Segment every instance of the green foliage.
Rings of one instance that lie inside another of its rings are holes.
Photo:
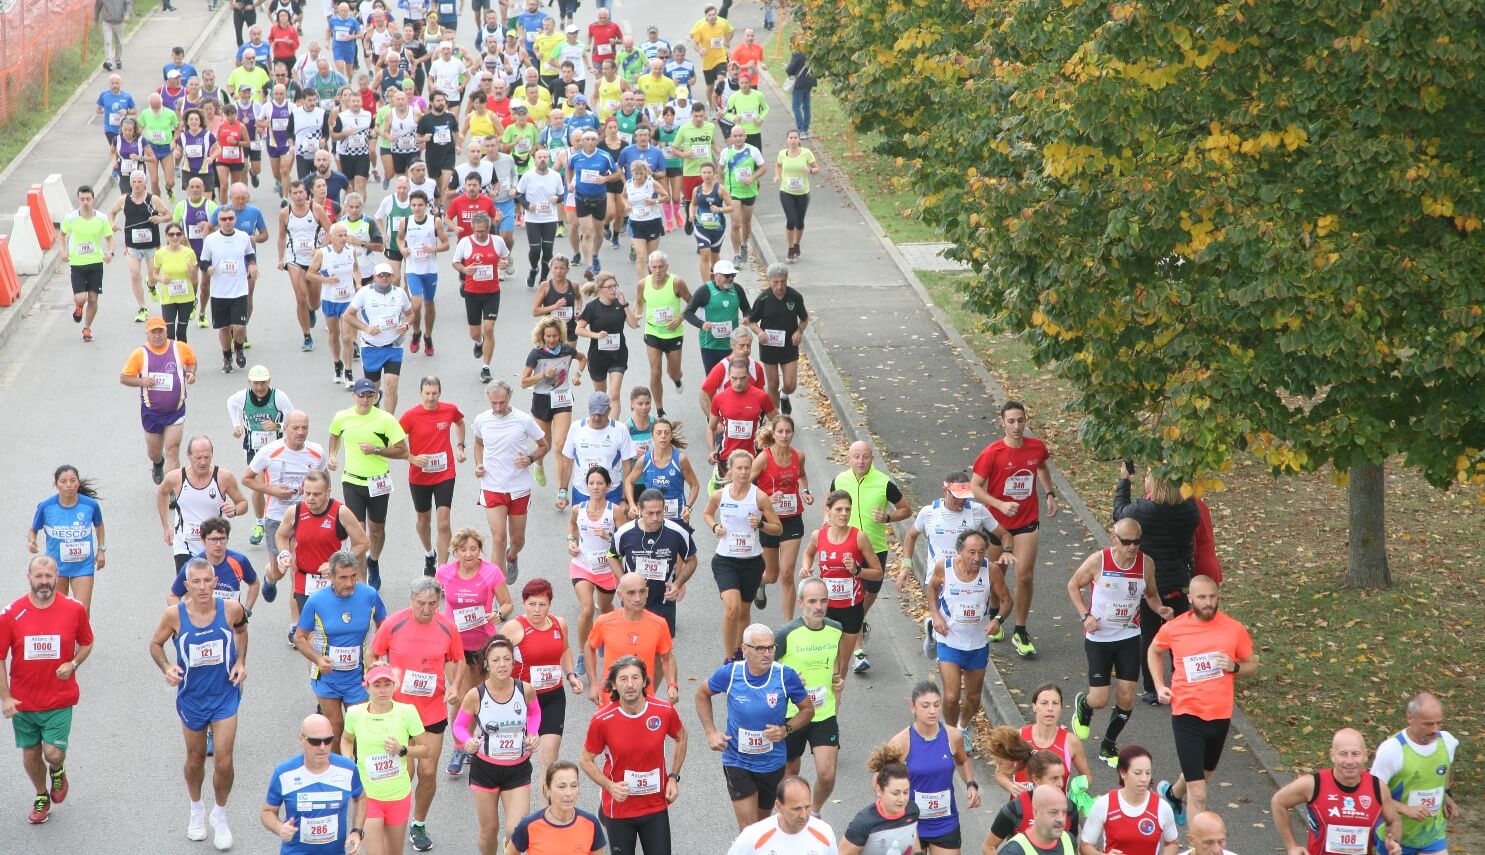
[[[1220,3],[1046,0],[795,0],[816,71],[839,81],[837,93],[862,129],[882,134],[882,151],[900,158],[918,182],[921,212],[979,273],[966,298],[999,329],[1026,333],[1039,365],[1053,367],[1076,387],[1082,439],[1096,454],[1166,461],[1164,473],[1209,489],[1239,450],[1251,450],[1278,472],[1309,471],[1331,462],[1339,472],[1400,453],[1433,484],[1485,483],[1485,257],[1481,243],[1485,124],[1485,31],[1477,26],[1485,0],[1287,0]]]

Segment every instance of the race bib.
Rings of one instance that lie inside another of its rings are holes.
[[[798,495],[793,493],[785,493],[773,501],[773,505],[776,512],[781,516],[795,516],[799,511],[798,503],[799,501]]]
[[[636,559],[636,571],[648,581],[662,582],[666,581],[669,571],[667,563],[658,558],[652,557],[642,557]]]
[[[1137,601],[1130,599],[1123,599],[1119,600],[1109,600],[1106,604],[1102,618],[1114,626],[1127,627],[1133,624],[1137,611]]]
[[[455,3],[451,2],[441,2],[438,7],[440,15],[447,16],[451,16],[455,14]]]
[[[711,149],[709,145],[703,143],[701,144],[693,144],[690,148],[690,153],[693,158],[699,158],[709,156]]]
[[[730,337],[733,330],[733,325],[731,321],[724,321],[720,322],[712,322],[712,326],[710,333],[715,339],[726,339]]]
[[[91,540],[66,541],[59,545],[60,558],[63,563],[74,563],[86,561],[92,556],[92,544]]]
[[[826,577],[827,593],[830,600],[853,600],[855,592],[855,579],[850,577]]]
[[[1218,657],[1222,655],[1218,652],[1210,652],[1183,657],[1183,663],[1187,683],[1194,683],[1223,677],[1224,673],[1218,666]]]
[[[136,243],[146,243],[152,241],[155,236],[155,232],[153,228],[147,227],[135,227],[130,229],[131,240]]]
[[[671,519],[678,519],[680,512],[680,499],[665,499],[665,512],[667,517]]]
[[[310,252],[314,247],[311,239],[303,237],[296,237],[293,241],[293,248],[296,254],[302,254]]]
[[[1443,806],[1444,788],[1437,787],[1429,789],[1415,790],[1408,793],[1407,800],[1407,805],[1411,807],[1422,807],[1430,811],[1437,811]]]
[[[573,405],[573,391],[569,388],[553,390],[549,395],[551,407],[556,408],[569,407]]]
[[[516,761],[521,759],[525,752],[522,736],[518,734],[501,732],[495,735],[489,740],[489,756],[493,759],[499,761]]]
[[[829,688],[825,686],[807,687],[806,691],[810,698],[815,708],[818,709],[827,704]]]
[[[325,298],[331,302],[347,302],[354,296],[354,286],[346,277],[337,277],[337,281],[330,284],[330,289]]]
[[[189,281],[184,279],[173,279],[167,281],[167,294],[171,297],[182,297],[190,294],[191,288]]]
[[[752,730],[744,728],[739,728],[736,737],[738,750],[742,753],[755,755],[768,753],[772,750],[773,744],[765,735],[763,730]]]
[[[435,674],[410,670],[406,670],[403,674],[401,689],[402,694],[417,697],[432,697],[436,687],[438,678]]]
[[[613,50],[613,46],[610,44],[599,44],[595,46],[594,54],[600,56],[608,56],[612,54]]]
[[[624,783],[628,786],[629,796],[636,796],[653,795],[659,793],[661,779],[658,768],[642,772],[631,770],[624,770]]]
[[[785,189],[792,192],[803,192],[805,179],[802,177],[787,177],[784,182]]]
[[[534,206],[534,213],[541,215],[550,215],[552,212],[552,204],[549,202],[537,202]],[[570,308],[566,309],[569,313],[568,317],[570,320]]]
[[[339,818],[338,814],[320,817],[299,817],[299,832],[300,842],[304,844],[320,844],[334,842],[338,839]]]
[[[758,114],[752,111],[741,113],[739,116],[740,122],[746,124],[756,123]]]
[[[24,659],[28,661],[51,660],[59,660],[61,656],[61,635],[29,635],[24,637]]]
[[[449,126],[440,126],[433,131],[432,140],[435,144],[450,144],[452,136]]]
[[[203,153],[203,146],[199,144],[189,144],[184,146],[185,154],[187,158],[196,159],[201,157]]]
[[[225,641],[219,638],[202,644],[187,644],[187,651],[188,666],[192,668],[221,665],[224,661]]]
[[[421,469],[425,473],[438,473],[447,471],[449,459],[448,452],[438,452],[426,455],[427,459],[427,464]]]
[[[1008,498],[1019,501],[1031,497],[1034,487],[1034,475],[1030,473],[1018,473],[1007,478],[1004,487],[1004,493]]]
[[[614,113],[619,107],[621,103],[617,100],[605,100],[603,103],[603,109],[605,113]]]
[[[532,141],[527,137],[521,137],[516,142],[513,148],[515,154],[526,154],[532,149]]]
[[[749,439],[753,436],[754,428],[754,422],[748,420],[730,419],[726,419],[725,434],[728,439],[739,440],[744,440]]]
[[[698,222],[703,228],[712,229],[719,227],[721,221],[721,217],[718,213],[711,211],[698,212],[697,216]]]
[[[919,809],[919,820],[943,818],[950,815],[952,800],[952,790],[947,790],[935,792],[914,792],[914,800]]]
[[[330,579],[317,573],[306,574],[305,585],[305,589],[306,595],[311,595],[330,586]]]
[[[351,646],[330,646],[327,653],[332,663],[334,670],[340,671],[358,669],[361,663],[362,648],[356,644]]]
[[[289,121],[287,117],[271,118],[271,130],[278,132],[282,132],[287,130]]]
[[[235,259],[226,259],[218,263],[218,266],[224,275],[234,275],[238,273],[240,268],[240,262]]]
[[[119,112],[113,111],[106,114],[106,125],[109,127],[117,127],[121,118],[121,114]]]
[[[603,177],[598,170],[590,169],[584,169],[580,171],[580,182],[587,184],[597,184],[601,182]]]
[[[975,624],[980,621],[983,611],[988,604],[984,603],[969,603],[960,605],[953,615],[955,621],[959,623]]]
[[[735,556],[751,556],[756,550],[757,538],[756,531],[750,528],[744,533],[728,533],[726,537],[726,544],[728,552]]]
[[[165,131],[157,130],[152,130],[146,133],[146,138],[152,145],[165,145],[169,140],[169,136]]]
[[[568,321],[572,321],[574,314],[572,306],[561,306],[554,310],[551,315],[559,320]]]
[[[787,340],[787,331],[774,329],[764,329],[764,345],[771,347],[785,347]]]
[[[173,392],[175,376],[173,372],[148,372],[147,375],[155,384],[150,387],[150,391],[159,392]]]
[[[484,624],[487,614],[482,606],[472,606],[452,610],[456,628],[461,632],[472,630]]]
[[[754,174],[754,165],[750,162],[737,167],[738,180],[741,182],[750,182]]]
[[[389,474],[385,474],[367,479],[367,486],[368,492],[371,497],[377,497],[389,494],[392,490],[392,481]]]
[[[242,157],[242,151],[240,146],[223,146],[221,152],[222,159],[227,160],[240,160]]]
[[[634,206],[631,218],[640,221],[646,221],[658,218],[660,215],[659,209],[652,204],[645,203]]]
[[[494,269],[493,265],[476,265],[471,268],[471,277],[476,281],[492,281],[494,278]]]
[[[351,31],[344,29],[337,29],[335,35],[335,41],[348,42],[353,40],[355,36]]]
[[[80,241],[75,246],[75,252],[79,255],[92,255],[98,253],[98,246],[96,242],[90,241]]]
[[[406,150],[410,150],[417,147],[417,140],[415,134],[404,134],[396,139],[396,147]]]
[[[120,160],[120,173],[124,176],[128,176],[132,174],[139,165],[137,162],[131,159],[124,158]]]
[[[373,781],[380,781],[395,778],[402,773],[401,759],[397,754],[383,753],[367,757],[366,762],[369,773],[368,778]]]
[[[199,240],[204,238],[206,233],[206,226],[204,222],[191,223],[187,228],[187,234],[189,238]]]
[[[562,677],[561,665],[538,665],[528,668],[529,682],[534,690],[542,691],[556,687],[561,683]]]
[[[723,48],[725,42],[723,37],[713,37],[710,41],[710,47],[713,49],[718,49]]]
[[[1370,829],[1362,826],[1327,825],[1324,851],[1329,855],[1366,855],[1370,849]]]
[[[598,340],[598,349],[602,351],[618,351],[622,343],[621,333],[616,332],[612,333],[604,333]]]

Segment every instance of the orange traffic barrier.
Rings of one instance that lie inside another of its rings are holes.
[[[10,306],[20,297],[20,283],[11,258],[9,247],[9,236],[0,235],[0,307]]]
[[[30,210],[32,223],[37,235],[38,241],[43,251],[49,250],[56,241],[58,236],[43,195],[43,187],[40,183],[32,185],[27,195],[27,205]]]

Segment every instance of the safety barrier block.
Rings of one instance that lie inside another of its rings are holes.
[[[52,217],[52,222],[59,225],[61,217],[71,208],[71,197],[65,185],[61,174],[49,174],[42,184],[42,196]]]
[[[11,234],[9,240],[9,247],[13,265],[18,275],[35,275],[40,273],[44,260],[44,253],[38,241],[35,229],[30,220],[30,208],[26,206],[18,209],[13,220]]]
[[[27,205],[29,209],[29,218],[35,231],[39,243],[43,251],[48,250],[56,243],[58,235],[57,228],[54,224],[44,198],[41,184],[33,184],[27,194]]]
[[[0,307],[10,306],[20,297],[20,282],[11,259],[9,249],[9,240],[7,236],[0,235]]]

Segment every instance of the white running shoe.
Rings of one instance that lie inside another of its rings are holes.
[[[204,805],[201,809],[192,808],[186,835],[190,841],[204,841],[207,836],[207,813]]]
[[[231,848],[233,841],[233,837],[231,832],[225,814],[214,822],[214,829],[213,844],[218,851],[226,851]]]

